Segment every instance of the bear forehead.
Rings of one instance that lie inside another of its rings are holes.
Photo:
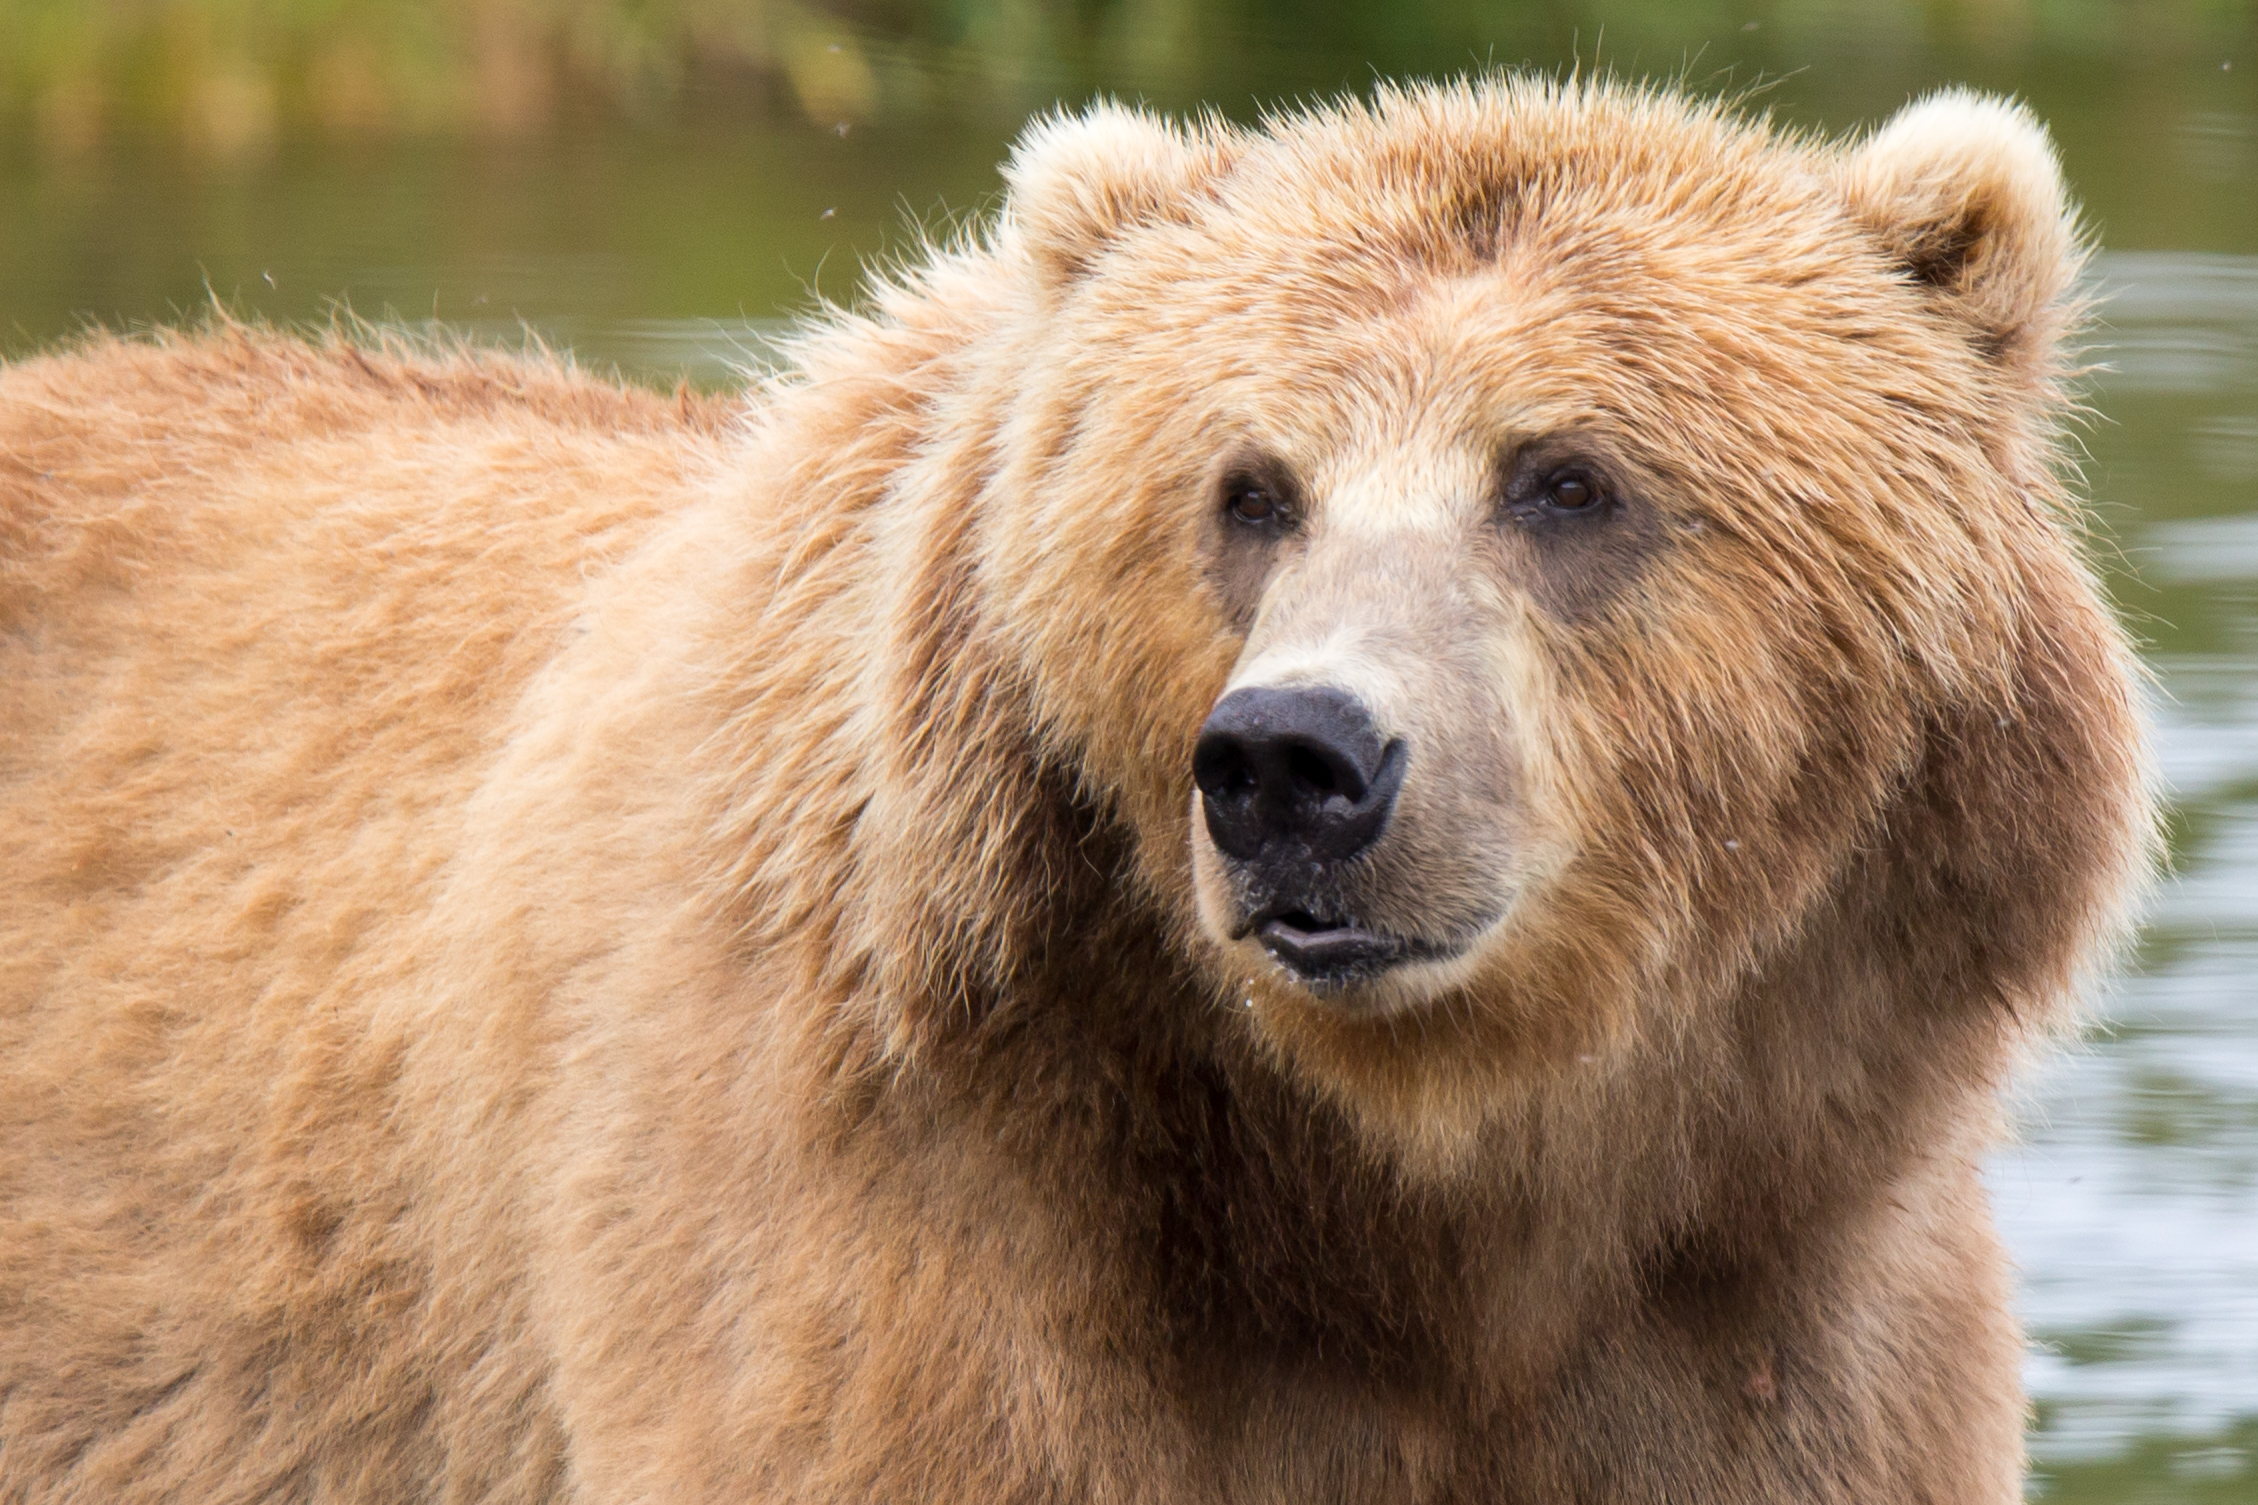
[[[1630,91],[1594,91],[1519,81],[1499,87],[1393,93],[1279,121],[1260,133],[1226,132],[1220,169],[1180,204],[1115,243],[1082,309],[1123,319],[1122,339],[1188,348],[1221,340],[1262,342],[1267,356],[1330,363],[1389,324],[1405,327],[1445,301],[1459,318],[1497,330],[1542,327],[1554,349],[1573,341],[1645,364],[1673,346],[1676,361],[1768,365],[1765,341],[1884,343],[1896,354],[1959,364],[1964,347],[1925,328],[1896,269],[1848,215],[1831,180],[1836,150],[1732,117],[1724,108]],[[1777,375],[1809,372],[1800,361]]]
[[[1613,430],[1638,448],[1709,461],[1799,449],[1854,422],[1858,443],[1828,447],[1882,464],[1904,443],[1924,450],[1968,438],[1916,393],[1949,388],[1974,363],[1965,346],[1890,309],[1905,294],[1884,275],[1844,269],[1840,249],[1775,247],[1770,256],[1688,240],[1627,254],[1598,235],[1564,253],[1555,242],[1504,247],[1485,264],[1446,266],[1399,258],[1361,267],[1313,253],[1300,266],[1272,257],[1157,256],[1148,268],[1109,267],[1119,279],[1083,306],[1087,328],[1072,359],[1089,387],[1136,395],[1139,424],[1253,424],[1307,457],[1346,443],[1389,446],[1414,436],[1484,449],[1514,434],[1576,427]]]
[[[1827,150],[1704,106],[1627,91],[1565,91],[1523,83],[1510,87],[1385,94],[1371,106],[1349,104],[1278,123],[1271,131],[1237,137],[1229,166],[1192,199],[1186,221],[1209,255],[1257,263],[1275,276],[1315,267],[1371,274],[1404,267],[1463,271],[1507,257],[1540,259],[1608,278],[1647,271],[1661,294],[1682,297],[1803,256],[1839,265],[1847,222],[1827,183]]]

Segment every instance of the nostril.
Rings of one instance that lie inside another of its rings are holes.
[[[1332,764],[1316,751],[1305,746],[1290,748],[1285,761],[1289,777],[1298,785],[1323,796],[1332,794],[1338,790],[1339,784]]]
[[[1231,732],[1210,730],[1200,738],[1195,750],[1194,782],[1207,797],[1220,800],[1253,792],[1260,782],[1259,773],[1244,743]]]

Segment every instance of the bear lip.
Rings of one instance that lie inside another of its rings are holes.
[[[1274,960],[1305,982],[1340,985],[1369,978],[1414,955],[1418,948],[1405,939],[1372,931],[1351,923],[1321,919],[1299,910],[1258,918],[1251,928],[1257,941]]]

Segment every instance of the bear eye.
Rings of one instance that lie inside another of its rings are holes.
[[[1291,471],[1281,462],[1264,455],[1252,455],[1233,461],[1223,472],[1210,504],[1216,507],[1225,529],[1248,543],[1272,544],[1298,532],[1306,515],[1300,485]]]
[[[1233,521],[1249,527],[1271,527],[1287,522],[1289,510],[1272,484],[1254,478],[1241,477],[1232,479],[1225,487],[1225,509]]]
[[[1504,456],[1499,484],[1498,517],[1525,527],[1543,530],[1554,526],[1583,528],[1620,515],[1624,501],[1609,480],[1612,468],[1577,445],[1573,448],[1555,441],[1523,447],[1520,453]]]
[[[1565,512],[1581,512],[1596,506],[1603,498],[1602,490],[1591,478],[1580,472],[1569,472],[1554,477],[1548,484],[1544,498],[1547,505],[1554,510]]]

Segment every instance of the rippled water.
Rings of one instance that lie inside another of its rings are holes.
[[[2072,90],[2044,102],[2110,247],[2095,265],[2105,304],[2086,468],[2115,593],[2146,641],[2173,814],[2174,873],[2160,889],[2132,966],[2098,1003],[2106,1018],[2082,1048],[2035,1071],[2020,1096],[2021,1143],[1995,1158],[1991,1179],[2001,1220],[2023,1270],[2035,1420],[2033,1493],[2055,1501],[2258,1502],[2258,212],[2258,112],[2205,60],[2178,108],[2086,110]],[[897,240],[904,215],[929,225],[992,194],[1001,131],[935,136],[738,131],[654,138],[611,132],[541,150],[491,151],[408,143],[372,150],[285,151],[254,169],[213,172],[133,153],[61,166],[0,152],[0,340],[15,350],[65,333],[76,317],[158,320],[197,306],[206,284],[280,317],[316,316],[328,298],[502,340],[528,331],[635,374],[721,383],[764,360],[779,308],[853,289],[856,254]],[[1895,103],[1864,81],[1842,93],[1870,114]]]

